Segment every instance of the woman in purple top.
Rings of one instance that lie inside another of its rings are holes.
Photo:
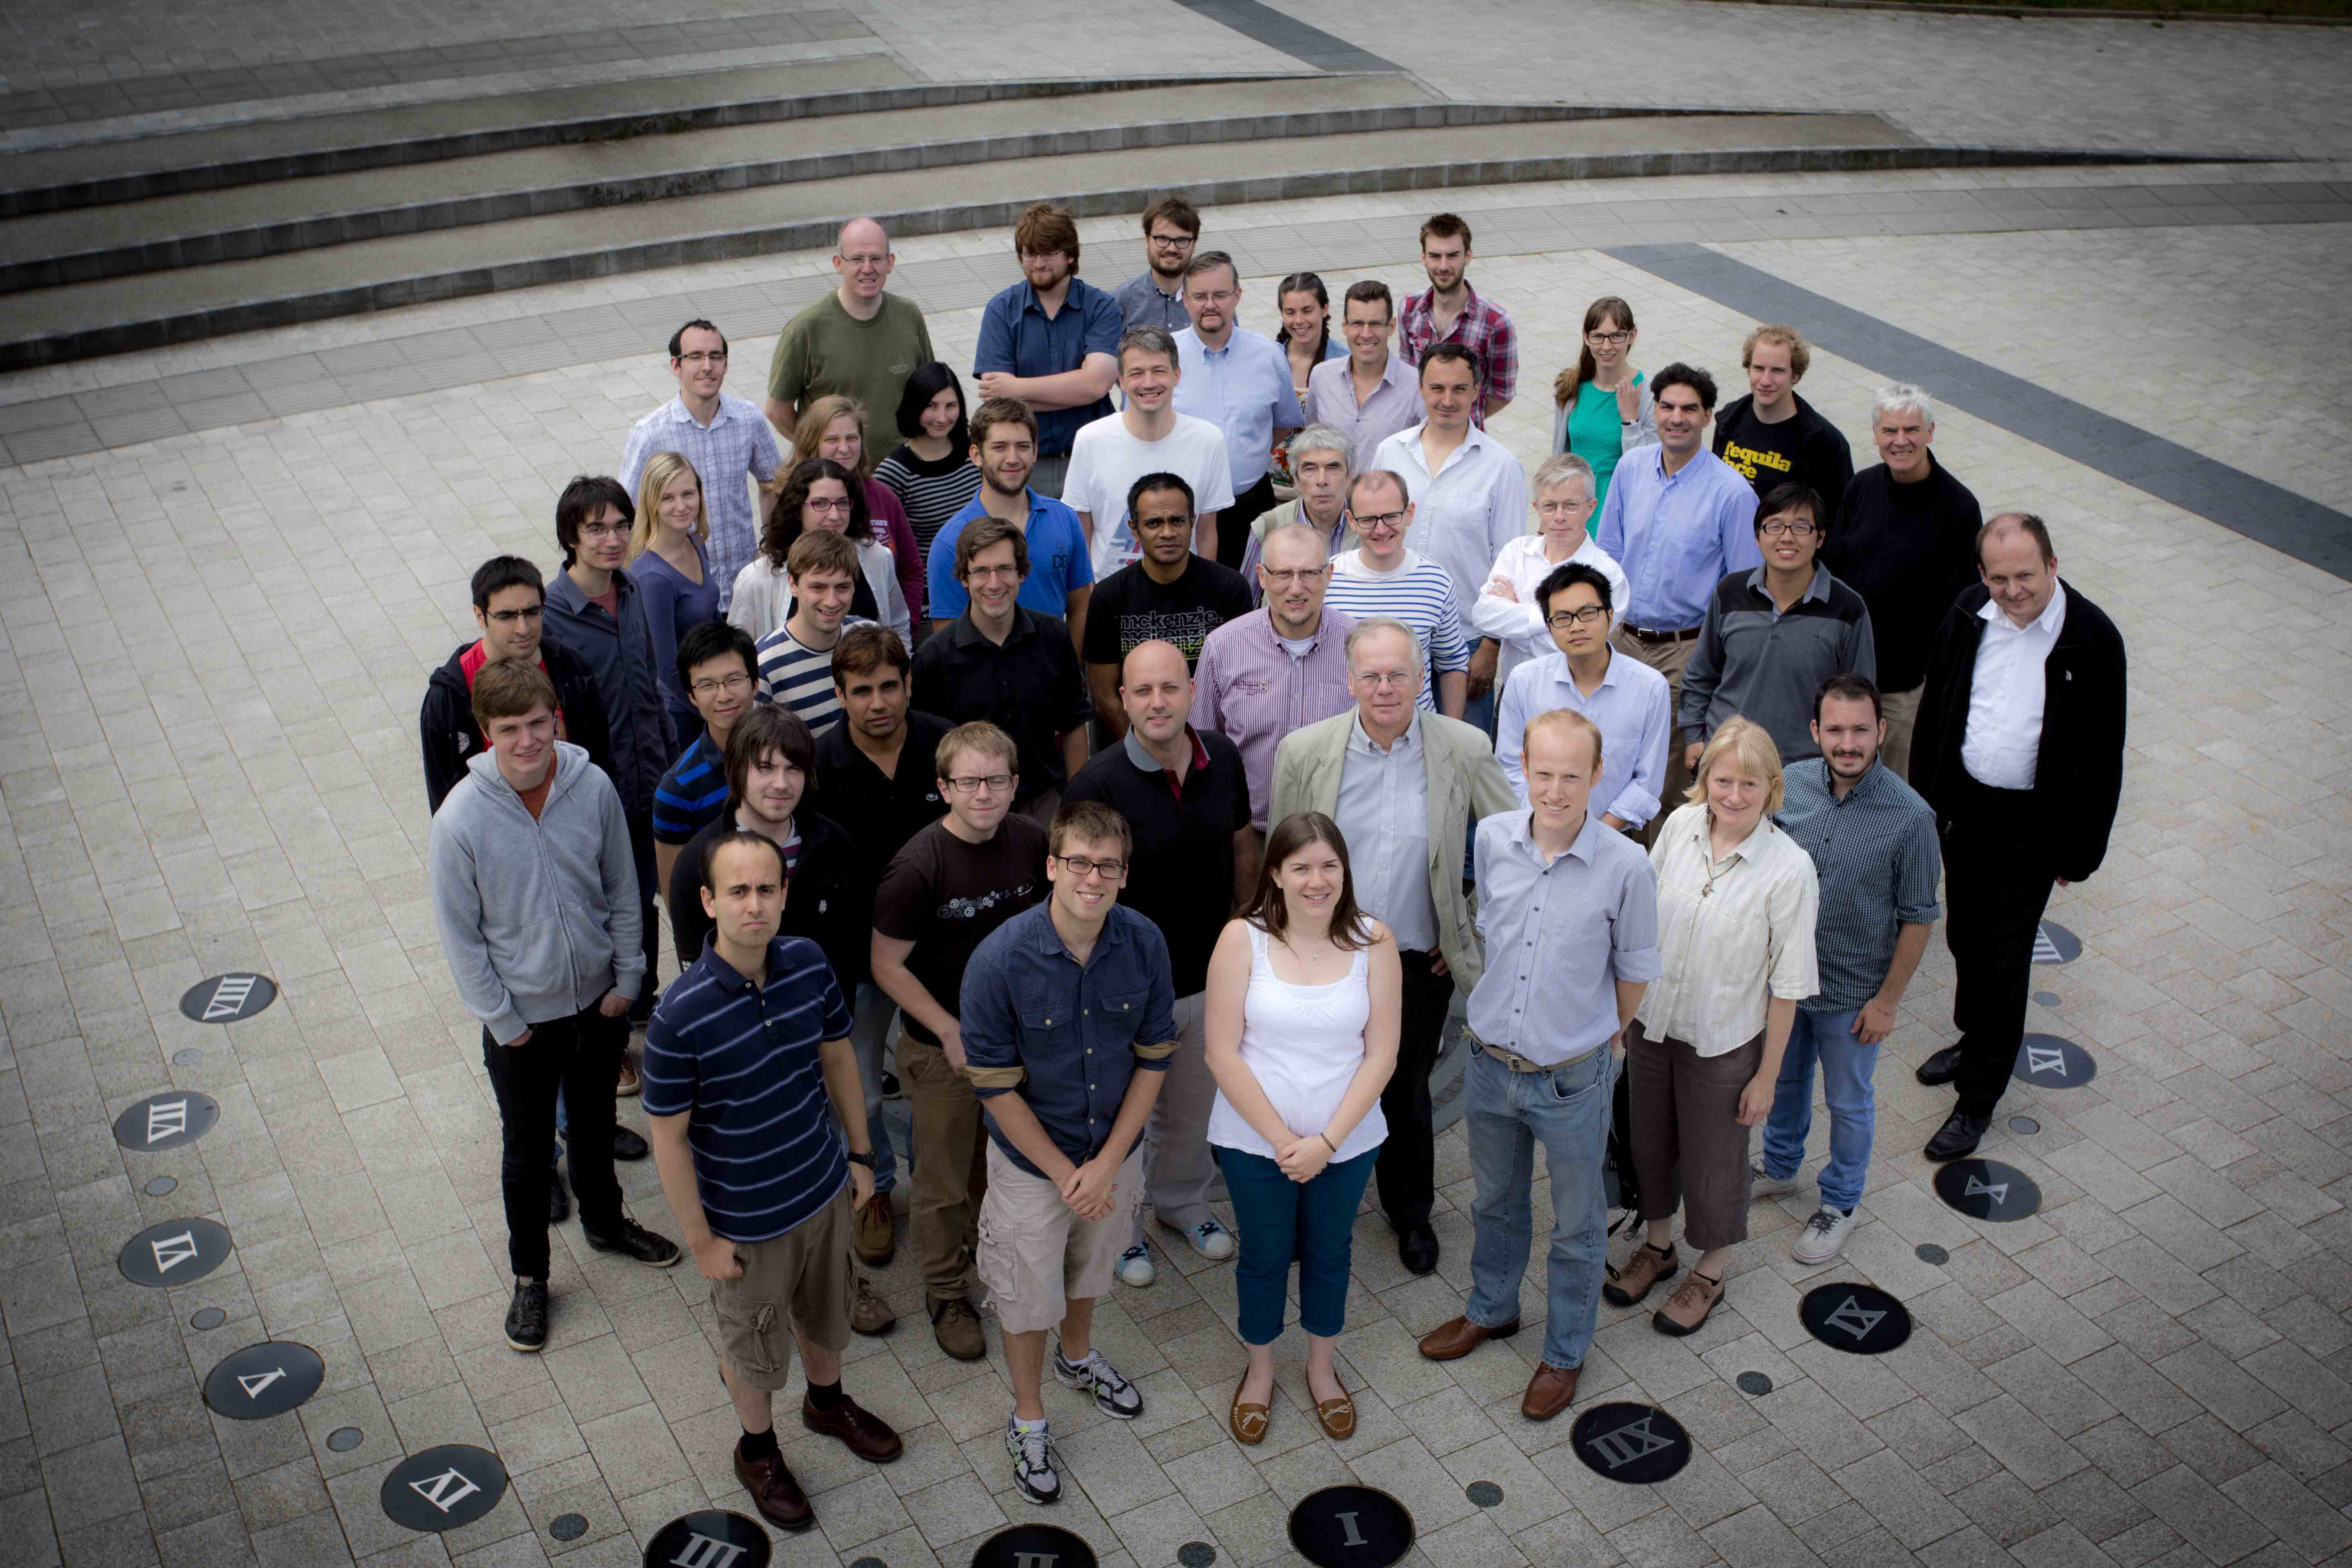
[[[702,723],[680,683],[674,664],[678,640],[696,625],[719,618],[720,585],[710,578],[704,544],[709,537],[709,524],[699,478],[687,458],[672,451],[651,456],[641,471],[628,567],[641,590],[665,700],[680,738],[698,733]]]

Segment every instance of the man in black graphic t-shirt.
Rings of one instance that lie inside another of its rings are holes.
[[[1128,721],[1119,696],[1119,668],[1128,653],[1147,641],[1171,642],[1183,654],[1188,674],[1196,664],[1207,636],[1225,623],[1252,613],[1255,607],[1241,574],[1192,552],[1194,494],[1182,478],[1165,472],[1142,476],[1129,489],[1128,510],[1142,555],[1097,584],[1081,647],[1096,713],[1108,741],[1124,736]]]
[[[1751,393],[1727,405],[1717,414],[1713,451],[1748,479],[1759,496],[1785,482],[1803,483],[1822,498],[1826,515],[1818,520],[1827,532],[1834,534],[1839,503],[1853,472],[1851,450],[1843,434],[1794,392],[1808,367],[1811,352],[1795,328],[1768,324],[1748,334],[1742,357]]]

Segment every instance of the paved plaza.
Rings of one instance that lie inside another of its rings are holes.
[[[2105,866],[2051,906],[2082,953],[2038,970],[2031,1027],[2082,1046],[2097,1076],[2079,1088],[2012,1087],[1984,1150],[2039,1184],[2039,1212],[2011,1224],[1969,1220],[1938,1201],[1919,1150],[1950,1106],[1911,1068],[1956,1037],[1940,932],[1880,1063],[1878,1140],[1857,1229],[1826,1269],[1791,1263],[1827,1122],[1795,1195],[1758,1205],[1720,1309],[1686,1342],[1607,1306],[1577,1401],[1660,1405],[1690,1434],[1691,1462],[1656,1486],[1605,1480],[1517,1406],[1541,1340],[1530,1332],[1441,1366],[1413,1342],[1459,1311],[1468,1285],[1470,1169],[1458,1124],[1438,1139],[1440,1271],[1410,1277],[1376,1211],[1360,1217],[1341,1363],[1361,1424],[1346,1444],[1316,1432],[1294,1334],[1264,1447],[1237,1447],[1223,1417],[1242,1362],[1231,1267],[1161,1253],[1158,1284],[1102,1301],[1097,1342],[1143,1390],[1144,1417],[1120,1424],[1048,1385],[1068,1486],[1050,1510],[1020,1500],[1001,1442],[1012,1395],[992,1318],[988,1360],[950,1362],[931,1341],[910,1251],[875,1277],[901,1326],[851,1346],[845,1389],[905,1434],[905,1457],[877,1469],[785,1423],[784,1456],[813,1493],[820,1528],[773,1541],[778,1564],[959,1568],[1009,1522],[1075,1531],[1107,1568],[1293,1564],[1288,1510],[1327,1485],[1378,1487],[1411,1510],[1420,1565],[2113,1567],[2352,1563],[2352,328],[2350,28],[2046,22],[1650,0],[1473,1],[1423,47],[1424,10],[1383,1],[1093,1],[1043,7],[1059,26],[1100,15],[1118,68],[1156,40],[1166,69],[1299,70],[1302,50],[1373,54],[1451,96],[1875,110],[1942,140],[2259,155],[2275,162],[1654,178],[1341,197],[1211,210],[1203,239],[1242,258],[1244,325],[1273,330],[1275,279],[1300,267],[1412,289],[1418,219],[1450,205],[1478,227],[1475,283],[1520,324],[1523,387],[1496,431],[1532,468],[1588,300],[1621,293],[1640,313],[1639,364],[1689,359],[1737,386],[1747,301],[1821,297],[1844,310],[1801,386],[1868,461],[1867,399],[1885,381],[1971,375],[1943,402],[1935,452],[1984,502],[2047,517],[2064,575],[2115,616],[2132,657],[2124,808]],[[802,251],[527,289],[0,377],[0,1564],[635,1564],[667,1521],[706,1506],[747,1512],[701,1280],[591,1254],[574,1220],[558,1228],[548,1351],[510,1352],[496,1110],[430,915],[415,716],[427,672],[471,633],[466,579],[500,550],[554,564],[552,497],[572,473],[611,471],[630,423],[675,390],[659,349],[675,322],[707,308],[733,336],[735,392],[752,391],[784,316],[831,280],[824,256]],[[552,38],[514,71],[585,69],[638,15],[622,5],[304,6],[234,0],[252,27],[193,28],[187,7],[125,3],[10,16],[3,93],[60,100],[56,124],[232,105],[223,77],[499,39]],[[870,45],[922,79],[1047,74],[991,7],[708,0],[674,9],[714,55]],[[903,239],[899,276],[950,363],[969,365],[982,300],[1014,275],[1006,235]],[[443,1443],[493,1448],[512,1485],[487,1517],[442,1534],[396,1525],[378,1501],[394,1463]],[[311,1346],[325,1379],[298,1410],[260,1422],[214,1415],[200,1388],[225,1356],[263,1340]],[[1870,1282],[1908,1307],[1910,1341],[1880,1356],[1842,1354],[1807,1334],[1798,1301],[1828,1281]],[[227,1260],[190,1285],[132,1284],[117,1256],[143,1226],[203,1218],[227,1227]],[[167,1089],[216,1100],[218,1125],[162,1153],[124,1150],[114,1117]],[[275,1004],[229,1025],[183,1016],[188,988],[237,970],[272,977]],[[1131,217],[1085,220],[1085,276],[1108,285],[1141,266]],[[635,1217],[675,1235],[650,1163],[619,1167]],[[1556,30],[1556,58],[1481,58],[1511,28]]]

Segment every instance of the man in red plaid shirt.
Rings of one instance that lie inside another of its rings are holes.
[[[1423,351],[1433,342],[1456,342],[1471,351],[1477,366],[1478,395],[1472,416],[1482,429],[1498,416],[1514,397],[1517,370],[1517,333],[1506,311],[1472,290],[1465,277],[1472,256],[1471,227],[1457,215],[1441,212],[1423,224],[1420,231],[1421,258],[1432,286],[1428,291],[1408,295],[1400,316],[1399,354],[1408,364],[1418,366]]]

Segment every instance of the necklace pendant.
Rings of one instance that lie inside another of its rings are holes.
[[[1713,883],[1710,881],[1702,890],[1702,900],[1711,897]]]

